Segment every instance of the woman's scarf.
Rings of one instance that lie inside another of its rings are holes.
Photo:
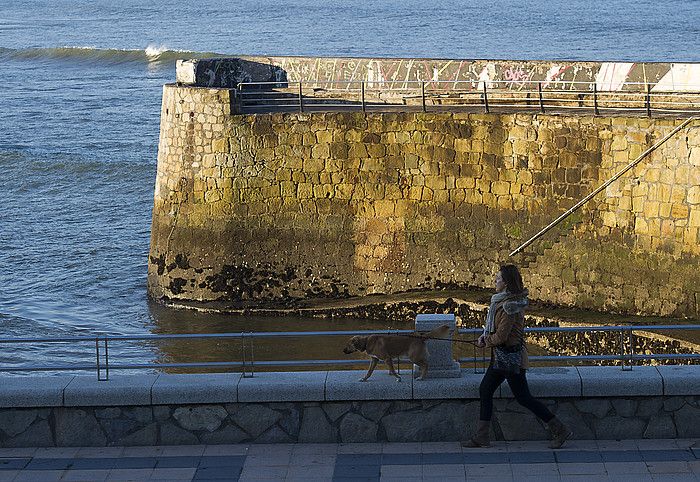
[[[515,294],[505,291],[494,294],[491,298],[491,302],[487,312],[484,328],[484,335],[488,335],[495,332],[495,314],[500,304],[506,313],[510,315],[514,314],[520,311],[524,311],[528,304],[528,290],[526,289],[519,293]]]

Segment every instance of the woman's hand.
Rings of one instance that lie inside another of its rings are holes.
[[[477,341],[477,346],[482,348],[485,347],[486,343],[485,340],[485,336],[486,335],[482,334]]]

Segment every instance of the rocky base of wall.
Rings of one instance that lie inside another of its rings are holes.
[[[96,446],[169,445],[249,443],[332,442],[372,442],[459,441],[472,434],[478,417],[479,402],[474,400],[425,400],[417,401],[292,402],[173,405],[141,407],[90,407],[38,409],[0,409],[0,447],[39,446]],[[677,397],[661,397],[554,399],[542,400],[574,430],[574,438],[589,439],[691,438],[700,436],[700,396]],[[498,400],[491,435],[495,440],[531,440],[548,438],[544,426],[514,400]]]

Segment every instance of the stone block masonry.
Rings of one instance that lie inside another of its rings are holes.
[[[97,381],[95,377],[53,377],[0,380],[13,396],[0,399],[0,447],[172,445],[251,443],[389,442],[462,441],[473,433],[479,412],[478,387],[482,375],[465,369],[460,377],[414,381],[407,377],[399,384],[383,370],[376,372],[368,382],[359,382],[360,371],[261,373],[252,378],[242,378],[240,374],[114,376],[108,381]],[[529,376],[532,392],[573,429],[576,439],[700,438],[700,398],[698,394],[698,368],[694,367],[636,367],[630,372],[615,367],[535,368]],[[548,438],[545,429],[534,417],[515,402],[505,383],[496,393],[493,437],[497,440],[528,440]],[[84,401],[76,397],[89,391],[94,396]],[[141,387],[151,388],[145,399]],[[56,390],[65,396],[54,399]],[[620,393],[619,386],[628,387],[625,393]],[[131,384],[140,388],[134,393]]]
[[[426,113],[287,113],[236,115],[232,110],[233,91],[168,85],[164,88],[148,279],[151,297],[187,301],[220,301],[234,307],[274,307],[310,304],[317,300],[424,289],[489,287],[497,264],[508,260],[508,253],[671,130],[681,121],[665,119],[508,114]],[[631,313],[697,317],[700,306],[700,245],[700,127],[693,123],[560,227],[513,261],[521,265],[533,297],[558,304]]]

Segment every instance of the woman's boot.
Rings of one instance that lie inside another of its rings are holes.
[[[476,432],[474,436],[469,440],[461,443],[462,446],[471,448],[480,447],[490,447],[490,442],[489,437],[490,421],[479,420],[478,423]]]
[[[552,441],[551,440],[550,448],[557,449],[562,447],[565,441],[574,433],[570,430],[555,416],[547,423],[547,427],[550,433]]]

